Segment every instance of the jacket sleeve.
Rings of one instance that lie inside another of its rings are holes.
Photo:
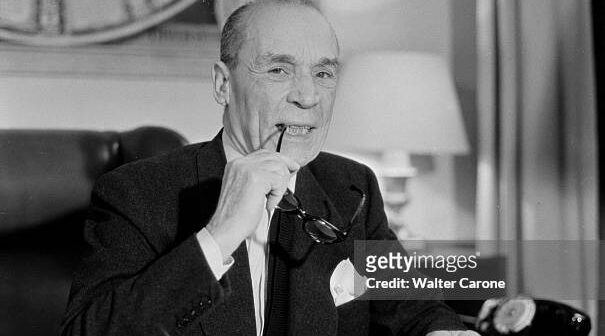
[[[135,219],[145,218],[137,216],[136,211],[144,211],[144,205],[137,210],[135,198],[142,196],[132,192],[133,188],[127,179],[106,176],[97,183],[92,194],[90,212],[84,228],[85,252],[81,266],[75,275],[65,316],[61,326],[61,335],[178,335],[184,333],[200,317],[222,301],[225,295],[229,295],[230,289],[227,273],[219,282],[214,277],[194,233],[177,243],[157,243],[157,237],[150,237],[150,227],[161,231],[156,223],[136,224]]]
[[[371,323],[371,334],[390,335],[425,335],[429,332],[439,330],[463,330],[467,329],[452,310],[442,301],[442,294],[439,290],[426,295],[433,295],[423,300],[373,300],[370,305]],[[382,199],[376,178],[371,169],[367,168],[366,174],[368,182],[368,202],[367,240],[397,240],[396,235],[389,229]]]

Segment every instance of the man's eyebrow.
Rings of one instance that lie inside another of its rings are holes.
[[[296,64],[296,59],[293,55],[283,54],[266,53],[256,57],[255,62],[257,64],[277,63],[281,63]],[[325,66],[338,67],[339,61],[335,58],[322,57],[316,65]]]
[[[294,56],[285,54],[280,54],[267,53],[257,56],[255,62],[256,64],[271,63],[286,63],[295,64],[295,60]]]
[[[338,68],[339,63],[338,60],[339,59],[333,58],[331,59],[326,57],[322,57],[324,58],[321,58],[318,64],[319,65],[324,66],[328,66]]]

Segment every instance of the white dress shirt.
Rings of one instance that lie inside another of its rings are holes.
[[[268,246],[267,242],[270,222],[274,211],[266,211],[259,222],[257,228],[253,234],[246,239],[246,243],[249,261],[255,313],[257,336],[262,335],[264,324],[264,313],[266,301],[266,279],[268,263]],[[209,265],[217,280],[223,276],[233,264],[234,260],[230,256],[226,263],[223,262],[223,256],[218,245],[206,228],[203,228],[197,235],[199,243]],[[222,140],[227,162],[243,156],[236,148],[223,131]],[[296,175],[294,173],[289,182],[289,188],[293,193],[295,188]]]

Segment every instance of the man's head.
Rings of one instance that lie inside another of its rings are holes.
[[[290,126],[286,132],[281,151],[303,166],[317,156],[326,138],[331,118],[336,86],[338,46],[335,34],[326,19],[314,8],[302,1],[274,1],[257,1],[235,11],[226,22],[221,39],[221,60],[213,67],[214,91],[217,101],[226,106],[223,122],[226,134],[243,155],[262,148],[275,151],[281,125]]]

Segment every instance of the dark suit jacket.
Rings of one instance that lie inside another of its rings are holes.
[[[75,274],[69,302],[61,329],[62,335],[255,335],[253,301],[245,242],[234,253],[235,265],[217,282],[204,257],[195,235],[208,221],[216,208],[226,161],[219,133],[213,141],[189,146],[169,154],[126,165],[101,177],[94,188],[89,218],[85,226],[85,237],[88,247],[81,267]],[[346,242],[330,245],[314,244],[302,229],[299,219],[291,215],[274,215],[272,224],[283,228],[287,239],[285,245],[272,250],[278,252],[281,248],[289,260],[288,330],[283,334],[305,335],[424,335],[427,331],[446,329],[464,329],[452,312],[439,301],[371,301],[355,300],[335,308],[329,288],[329,279],[336,265],[342,260],[353,256],[353,240],[358,239],[396,239],[388,227],[375,177],[367,167],[331,154],[321,153],[315,160],[300,170],[297,177],[296,193],[309,213],[323,216],[336,226],[343,227],[352,216],[361,195],[350,188],[353,184],[368,196],[368,201]]]

